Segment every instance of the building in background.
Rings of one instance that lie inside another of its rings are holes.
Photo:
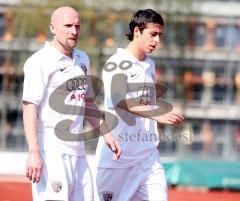
[[[216,1],[174,0],[150,1],[146,2],[141,0],[135,5],[130,1],[91,0],[78,2],[70,1],[81,13],[83,26],[79,46],[89,53],[91,60],[92,72],[99,77],[106,59],[119,47],[125,47],[127,41],[123,34],[127,31],[129,18],[137,9],[152,8],[163,14],[165,21],[165,31],[158,50],[152,55],[156,63],[156,74],[158,83],[162,84],[168,88],[167,92],[163,95],[164,100],[171,102],[184,114],[185,122],[182,128],[160,127],[160,138],[161,142],[159,146],[162,155],[182,157],[211,157],[229,160],[239,160],[240,146],[240,15],[240,1]],[[44,41],[50,36],[47,26],[50,10],[60,4],[57,0],[55,4],[45,1],[36,5],[14,0],[16,1],[0,1],[0,127],[0,150],[26,150],[22,126],[22,116],[21,97],[23,77],[22,67],[27,57],[42,46]],[[98,101],[102,98],[101,92]]]

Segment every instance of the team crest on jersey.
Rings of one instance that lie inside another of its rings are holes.
[[[55,180],[51,182],[52,187],[54,192],[58,193],[59,192],[61,191],[62,187],[62,182],[57,180]]]
[[[103,201],[111,201],[113,197],[113,192],[107,191],[103,191],[102,193]]]
[[[87,75],[87,68],[85,64],[84,63],[80,63],[80,66],[82,70],[83,70],[85,75]]]

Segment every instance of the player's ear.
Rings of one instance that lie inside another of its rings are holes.
[[[51,23],[49,24],[49,28],[51,32],[51,33],[55,35],[56,33],[56,29],[53,23]]]
[[[134,35],[137,39],[139,37],[141,33],[139,27],[135,27],[134,30]]]

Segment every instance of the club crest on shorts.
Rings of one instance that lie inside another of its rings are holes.
[[[53,189],[53,191],[57,193],[61,191],[62,187],[62,182],[57,180],[53,180],[51,183],[51,185]]]
[[[113,197],[113,192],[107,191],[103,191],[102,194],[103,201],[111,201]]]

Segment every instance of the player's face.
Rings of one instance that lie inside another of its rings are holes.
[[[140,34],[140,30],[137,38],[140,49],[145,53],[149,53],[153,52],[156,48],[160,41],[160,36],[162,35],[163,31],[163,26],[162,26],[159,24],[152,23],[148,23],[146,28]]]
[[[77,44],[78,39],[80,35],[80,26],[81,24],[80,19],[78,13],[69,11],[70,12],[67,12],[61,16],[59,18],[53,26],[54,26],[54,31],[55,39],[54,39],[56,43],[57,43],[59,47],[64,49],[65,50],[72,50]]]

